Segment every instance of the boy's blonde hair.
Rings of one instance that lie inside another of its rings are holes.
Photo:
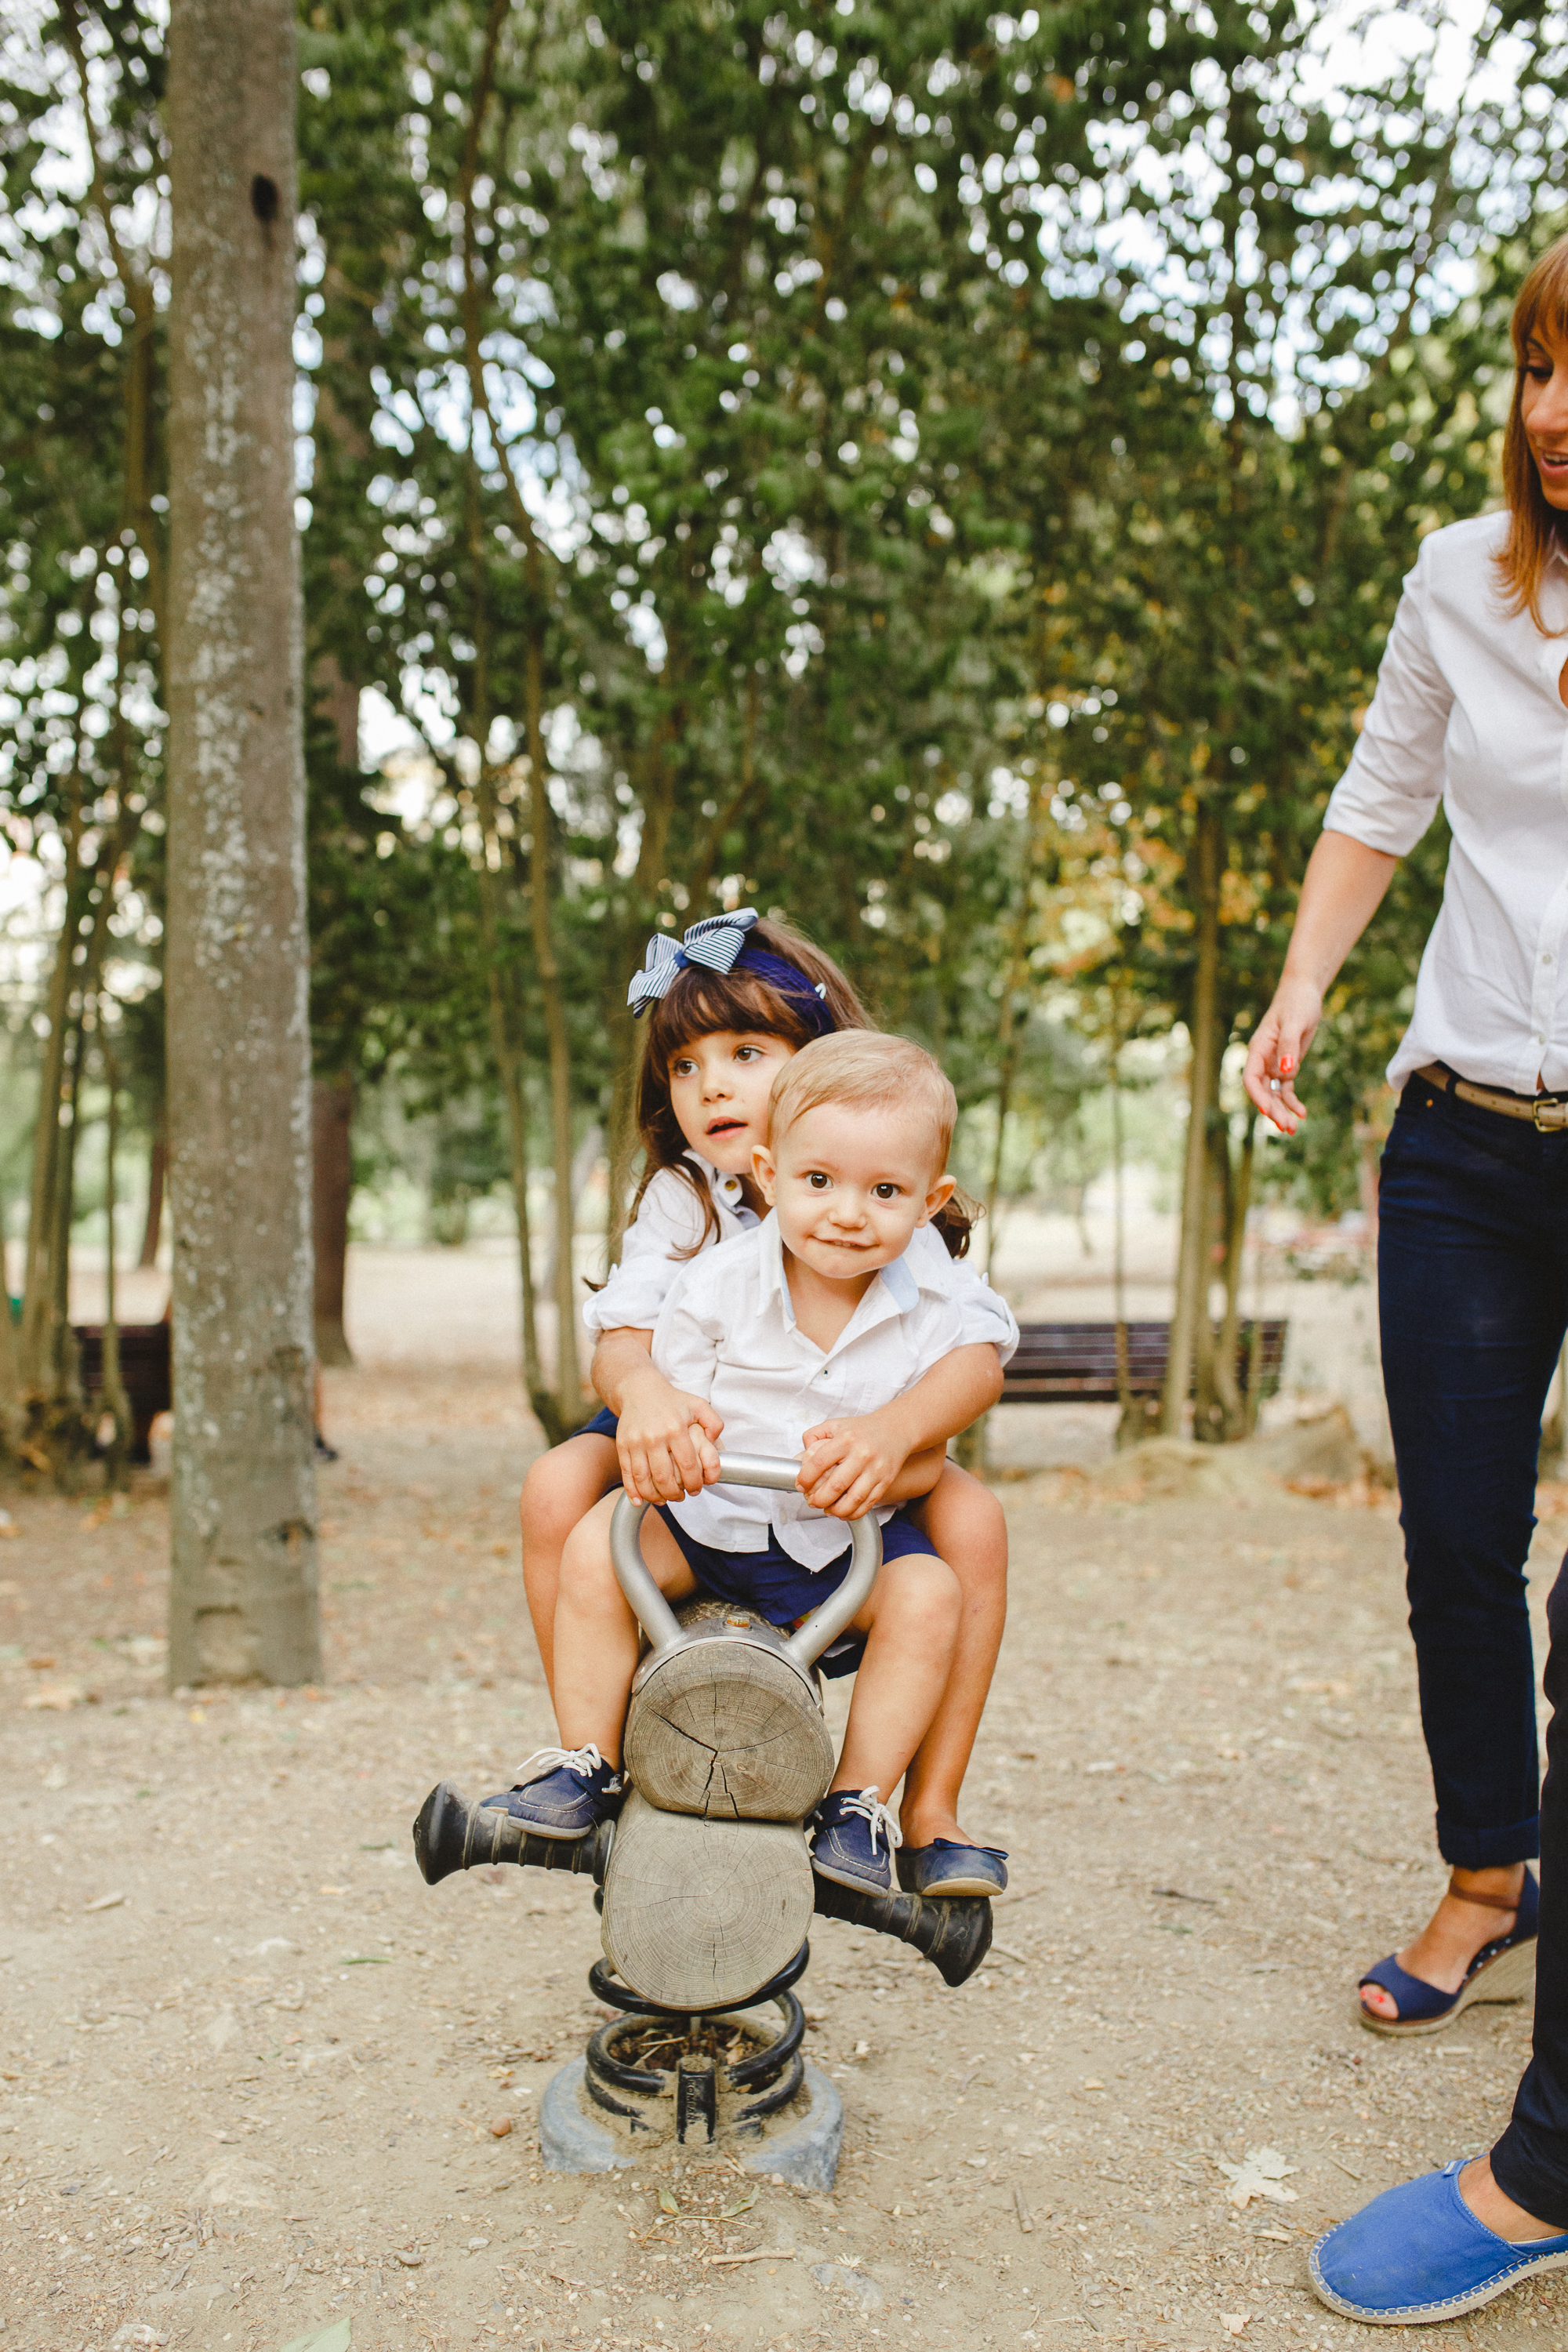
[[[934,1058],[907,1039],[871,1031],[847,1031],[809,1042],[784,1066],[771,1091],[768,1117],[768,1144],[775,1148],[791,1125],[810,1109],[830,1104],[870,1110],[899,1110],[912,1116],[929,1128],[933,1178],[944,1173],[958,1110],[954,1090]]]

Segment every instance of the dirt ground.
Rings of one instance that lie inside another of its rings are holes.
[[[408,1846],[412,1815],[438,1776],[482,1795],[552,1734],[515,1574],[514,1492],[532,1444],[510,1376],[493,1364],[332,1376],[328,1423],[343,1456],[320,1481],[329,1680],[308,1693],[165,1696],[161,1684],[167,1500],[145,1475],[125,1508],[12,1493],[0,1568],[0,2352],[160,2345],[268,2352],[347,2318],[357,2352],[503,2343],[555,2347],[901,2346],[1324,2346],[1366,2340],[1310,2297],[1304,2252],[1320,2227],[1407,2174],[1486,2143],[1504,2116],[1528,2044],[1526,2011],[1486,2009],[1410,2049],[1374,2040],[1352,2021],[1354,1978],[1414,1927],[1439,1887],[1391,1507],[1300,1498],[1108,1501],[1083,1475],[1047,1473],[1005,1484],[1015,1550],[1012,1625],[966,1801],[971,1827],[1012,1850],[1013,1885],[984,1972],[956,1993],[903,1948],[830,1921],[814,1927],[809,2051],[841,2086],[849,2121],[837,2192],[819,2196],[744,2179],[728,2163],[676,2161],[607,2179],[542,2174],[533,2127],[541,2090],[599,2015],[584,1981],[599,1946],[588,1885],[512,1870],[423,1885]],[[1568,2340],[1568,2285],[1552,2282],[1427,2337],[1499,2347]],[[1272,2149],[1289,2200],[1230,2204],[1225,2166]],[[1568,1532],[1559,1517],[1537,1538],[1538,1601]]]

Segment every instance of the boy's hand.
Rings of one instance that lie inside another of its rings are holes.
[[[718,1480],[719,1470],[718,1442],[724,1429],[721,1418],[705,1400],[676,1389],[652,1368],[624,1387],[616,1442],[624,1491],[635,1502],[658,1503],[676,1500]]]
[[[844,1519],[857,1517],[875,1507],[904,1464],[908,1448],[880,1412],[827,1421],[805,1432],[797,1486],[814,1508]]]

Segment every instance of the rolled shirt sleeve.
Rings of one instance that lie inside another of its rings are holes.
[[[624,1237],[620,1262],[584,1310],[584,1325],[595,1341],[609,1330],[626,1328],[652,1330],[681,1266],[701,1247],[706,1237],[704,1213],[690,1185],[667,1168],[655,1174]]]
[[[1329,800],[1323,830],[1342,833],[1371,848],[1395,856],[1406,856],[1427,830],[1441,799],[1446,779],[1445,742],[1455,692],[1434,658],[1428,630],[1429,566],[1425,545],[1405,583],[1381,665],[1375,693],[1349,766]]]
[[[985,1277],[965,1261],[952,1259],[935,1229],[929,1225],[916,1231],[906,1255],[922,1284],[942,1291],[958,1311],[957,1336],[949,1343],[952,1347],[988,1343],[995,1346],[1003,1367],[1010,1360],[1019,1343],[1018,1325],[1007,1303],[990,1286]]]

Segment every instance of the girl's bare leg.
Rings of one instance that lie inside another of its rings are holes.
[[[616,1442],[602,1434],[579,1434],[547,1451],[530,1467],[521,1496],[521,1551],[525,1595],[545,1677],[553,1697],[554,1619],[563,1547],[573,1529],[620,1478]]]
[[[961,1615],[959,1580],[942,1560],[916,1552],[884,1563],[869,1601],[853,1622],[869,1637],[859,1670],[833,1790],[857,1791],[874,1785],[886,1803],[935,1713],[950,1674]]]
[[[963,1845],[984,1842],[969,1837],[958,1821],[959,1801],[1000,1648],[1006,1613],[1007,1529],[1001,1505],[988,1487],[950,1461],[935,1488],[914,1511],[960,1584],[962,1608],[952,1664],[934,1717],[906,1772],[900,1818],[906,1843],[916,1848],[943,1838]]]
[[[640,1647],[639,1625],[616,1579],[609,1546],[609,1527],[617,1498],[605,1496],[572,1531],[564,1546],[555,1617],[553,1701],[562,1747],[575,1750],[592,1742],[607,1762],[619,1765],[626,1714]],[[641,1538],[644,1559],[667,1597],[679,1599],[695,1589],[691,1571],[665,1523],[651,1512],[642,1523]]]

